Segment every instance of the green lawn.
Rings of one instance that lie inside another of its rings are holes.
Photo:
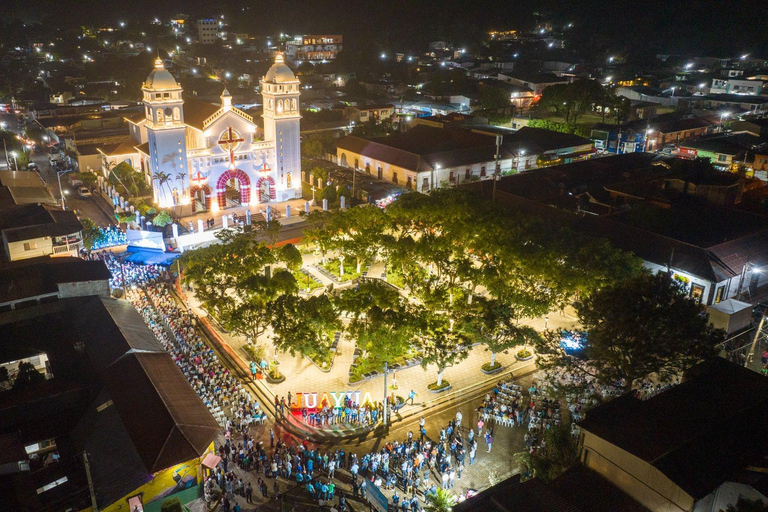
[[[328,259],[325,265],[322,265],[327,271],[339,277],[342,282],[352,280],[360,277],[361,273],[357,273],[356,262],[349,259],[344,259],[344,275],[340,276],[339,272],[340,270],[340,261],[338,258]]]
[[[322,284],[315,281],[310,277],[306,275],[300,270],[293,271],[294,278],[295,278],[299,287],[303,291],[307,291],[308,287],[310,292],[314,290],[323,286]]]
[[[374,371],[377,371],[381,374],[384,370],[384,361],[380,361],[373,358],[369,355],[367,358],[358,357],[355,362],[357,365],[350,377],[350,382],[356,382],[362,380],[362,376],[367,373]],[[412,359],[418,356],[418,352],[415,350],[410,350],[409,352],[403,355],[390,359],[389,364],[390,372],[393,365],[403,363],[408,359]]]
[[[403,275],[399,269],[388,265],[386,274],[387,282],[401,289],[405,288],[405,283]]]

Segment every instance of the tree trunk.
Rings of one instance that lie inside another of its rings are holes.
[[[468,305],[470,305],[472,304],[473,296],[473,292],[470,291],[468,295]]]
[[[495,364],[496,352],[492,351],[491,354],[491,367],[494,367]]]
[[[436,383],[438,388],[441,386],[443,377],[443,371],[445,370],[440,370],[438,373],[437,379],[437,383]]]
[[[359,275],[361,272],[361,262],[360,258],[357,258],[357,269],[356,271]]]

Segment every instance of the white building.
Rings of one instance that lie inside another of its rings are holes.
[[[283,60],[282,55],[278,55],[274,64],[261,81],[264,110],[264,139],[259,139],[253,118],[232,105],[232,97],[226,89],[222,93],[220,106],[185,97],[182,88],[159,60],[143,85],[145,112],[141,116],[128,118],[134,151],[131,155],[120,155],[121,161],[129,159],[153,187],[154,199],[161,207],[192,205],[192,211],[208,210],[217,211],[232,206],[289,200],[301,196],[300,120],[299,81]]]
[[[763,86],[763,82],[759,80],[736,78],[713,78],[710,93],[715,94],[733,94],[754,95],[758,95],[761,93]]]

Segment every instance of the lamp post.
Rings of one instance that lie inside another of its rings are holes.
[[[17,157],[17,152],[15,151],[11,151],[10,154],[13,158],[14,162],[14,170],[18,170]]]
[[[436,181],[436,175],[439,173],[440,165],[441,164],[437,163],[433,166],[432,175],[432,182],[431,187],[433,191],[437,188]]]
[[[724,118],[728,118],[731,115],[730,112],[722,112],[720,115],[720,132],[723,132],[724,130],[723,124]]]
[[[61,171],[57,171],[57,176],[60,194],[61,200],[62,210],[66,210],[65,203],[64,195],[61,183],[61,176],[70,172],[72,172],[72,169],[66,169]]]
[[[747,273],[751,271],[758,274],[762,272],[762,269],[754,268],[754,264],[751,261],[747,261],[743,268],[740,278],[736,296],[737,300],[741,298],[742,291],[742,287],[746,279]]]
[[[644,151],[647,152],[649,151],[649,135],[654,132],[654,130],[650,128],[647,128],[645,138],[645,146]]]

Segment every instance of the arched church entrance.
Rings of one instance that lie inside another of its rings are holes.
[[[276,196],[275,184],[272,178],[268,176],[259,178],[256,185],[259,195],[259,202],[268,202],[271,200],[275,200]]]
[[[201,186],[194,186],[190,188],[190,194],[193,212],[210,211],[211,207],[211,188],[207,185],[203,185]]]
[[[239,169],[225,171],[219,178],[216,187],[217,200],[219,209],[224,209],[230,206],[236,206],[250,203],[250,195],[251,183],[249,178],[245,172]]]

